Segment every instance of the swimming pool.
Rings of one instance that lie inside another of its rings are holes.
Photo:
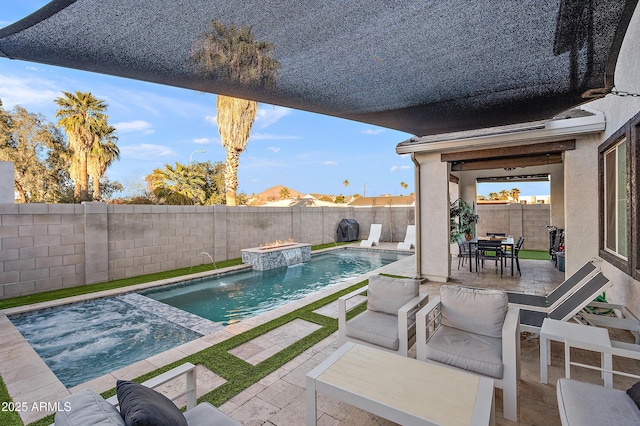
[[[213,321],[227,325],[262,313],[303,297],[322,288],[335,285],[401,259],[411,254],[398,252],[345,249],[341,249],[313,255],[312,261],[290,266],[262,271],[251,270],[187,282],[142,292],[145,296]]]
[[[200,337],[199,334],[145,311],[139,310],[118,298],[110,298],[95,300],[46,310],[26,313],[9,317],[12,322],[38,354],[65,386],[71,387],[126,366]]]
[[[270,310],[325,287],[334,286],[410,255],[406,253],[398,252],[340,249],[313,255],[311,262],[265,271],[245,271],[219,275],[209,278],[188,281],[143,292],[146,297],[134,293],[15,315],[9,318],[33,348],[65,386],[72,387],[195,339],[206,333],[193,331],[177,317],[190,316],[189,321],[197,317],[183,311],[189,312],[212,321],[202,320],[219,327],[223,324],[229,324]],[[174,313],[164,314],[162,307]],[[181,309],[170,308],[167,304]],[[176,311],[185,315],[175,315]]]

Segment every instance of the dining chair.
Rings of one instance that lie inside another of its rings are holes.
[[[479,268],[481,264],[484,268],[484,260],[495,261],[496,271],[497,274],[498,262],[500,265],[500,275],[503,276],[503,255],[502,240],[478,240],[476,252],[475,256],[476,260],[476,270],[479,274]]]

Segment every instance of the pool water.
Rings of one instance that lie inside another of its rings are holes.
[[[152,314],[138,309],[116,298],[108,298],[55,308],[40,312],[38,311],[12,316],[11,321],[63,384],[68,388],[144,359],[200,337],[199,334]]]
[[[187,282],[142,292],[145,296],[225,325],[268,311],[323,288],[341,283],[410,255],[402,252],[373,251],[347,249],[342,249],[314,255],[311,261],[290,266],[263,271],[252,270]]]

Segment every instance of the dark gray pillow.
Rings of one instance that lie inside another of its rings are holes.
[[[163,395],[154,390],[134,382],[117,380],[117,396],[120,406],[120,412],[125,422],[126,426],[188,426],[187,422],[180,410],[175,406],[173,402]]]
[[[640,382],[637,382],[630,388],[626,391],[629,396],[634,402],[638,407],[640,410]]]

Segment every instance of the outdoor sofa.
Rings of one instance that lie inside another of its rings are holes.
[[[196,405],[196,390],[195,365],[186,363],[141,384],[119,380],[117,384],[117,395],[106,400],[92,390],[85,389],[60,400],[59,409],[55,416],[55,426],[83,426],[92,425],[131,426],[147,425],[162,426],[203,426],[207,425],[238,426],[242,425],[207,402]],[[186,395],[187,401],[187,409],[183,414],[171,400],[153,389],[184,374],[187,376],[186,391],[173,397],[173,400]],[[115,407],[120,405],[120,411]]]

